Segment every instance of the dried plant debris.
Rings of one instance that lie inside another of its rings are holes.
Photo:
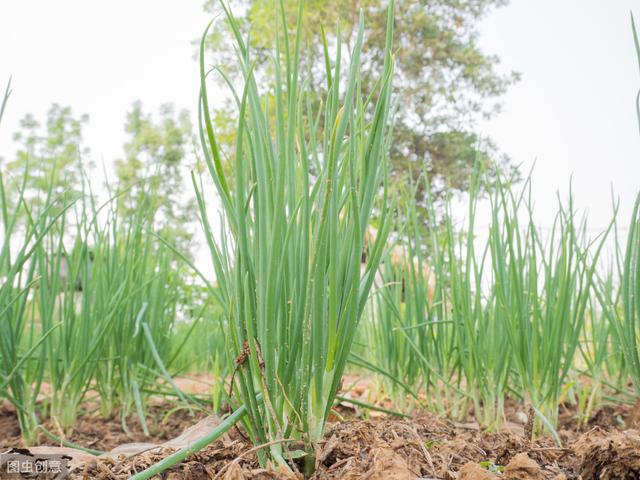
[[[595,428],[581,436],[574,446],[574,450],[580,462],[579,473],[583,479],[616,480],[636,479],[640,478],[640,431],[634,430],[607,432],[599,428]]]
[[[517,480],[623,480],[640,478],[640,432],[633,430],[620,431],[612,427],[609,417],[597,413],[596,418],[603,418],[602,426],[583,432],[578,428],[560,431],[564,446],[560,448],[547,436],[530,441],[510,430],[486,433],[468,423],[458,424],[444,420],[432,414],[424,414],[411,419],[385,417],[368,420],[355,419],[329,423],[324,441],[318,446],[317,465],[313,480],[371,479]],[[98,457],[59,447],[33,447],[25,450],[11,435],[3,442],[14,441],[14,452],[31,455],[64,455],[68,461],[71,480],[99,479],[106,480],[124,480],[162,459],[216,424],[217,417],[189,417],[179,413],[173,420],[154,420],[156,427],[155,436],[144,443],[127,443],[132,435],[118,434],[119,418],[110,422],[81,417],[73,436],[85,440],[85,445],[104,448],[103,432],[109,433],[108,444],[119,438],[123,443],[105,455]],[[261,467],[250,444],[235,430],[231,430],[226,436],[166,472],[162,479],[219,480],[290,480],[302,478],[301,474]],[[14,420],[6,413],[0,417],[0,424],[12,433]],[[8,447],[3,447],[2,453],[12,452]],[[135,434],[133,440],[144,440]]]

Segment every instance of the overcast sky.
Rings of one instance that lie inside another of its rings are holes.
[[[640,76],[633,49],[628,11],[638,4],[629,0],[512,0],[510,5],[495,12],[481,23],[481,43],[486,51],[501,56],[504,68],[522,72],[522,81],[506,94],[503,114],[479,126],[479,133],[491,136],[526,172],[535,160],[534,191],[540,224],[551,224],[557,188],[566,194],[571,174],[578,207],[589,210],[592,228],[605,227],[611,213],[610,188],[621,198],[623,223],[627,223],[634,197],[640,186],[640,139],[634,107],[635,94],[640,84]],[[89,113],[90,121],[85,137],[96,161],[110,162],[122,154],[124,116],[133,101],[141,99],[146,107],[154,110],[165,101],[194,111],[198,82],[193,43],[209,20],[202,10],[202,0],[112,0],[104,3],[91,0],[0,0],[0,85],[13,74],[13,93],[0,133],[0,156],[10,157],[14,147],[11,137],[23,115],[31,111],[41,119],[52,101],[72,106],[76,114]]]
[[[635,195],[640,188],[640,138],[635,111],[635,96],[640,84],[640,75],[633,47],[629,12],[634,6],[640,15],[640,2],[623,0],[514,0],[510,5],[493,13],[482,25],[481,45],[488,51],[497,53],[505,66],[522,72],[522,81],[506,95],[504,113],[483,126],[483,131],[493,137],[501,148],[515,160],[529,168],[535,160],[534,189],[539,221],[548,225],[555,202],[556,189],[566,193],[571,174],[578,207],[588,210],[590,223],[594,229],[606,226],[611,214],[611,187],[620,198],[622,223],[628,224]]]

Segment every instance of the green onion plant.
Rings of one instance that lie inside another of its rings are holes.
[[[620,370],[624,372],[618,383],[624,388],[629,376],[637,392],[640,396],[640,194],[638,194],[634,206],[629,226],[624,255],[620,250],[620,243],[616,241],[619,274],[618,291],[614,293],[614,287],[611,282],[606,284],[604,294],[600,296],[602,310],[611,323],[615,339],[615,344],[622,354],[623,366]]]
[[[571,194],[567,206],[559,201],[559,208],[551,230],[545,238],[534,222],[529,179],[519,195],[499,182],[491,197],[492,217],[489,240],[498,306],[503,320],[502,325],[508,336],[512,352],[513,367],[517,375],[516,382],[524,399],[534,410],[540,423],[554,434],[558,411],[558,404],[563,392],[564,385],[572,368],[584,327],[593,287],[597,262],[608,232],[594,240],[587,238],[585,223],[577,221]]]
[[[444,206],[444,215],[438,215],[433,201],[428,194],[424,208],[424,220],[420,220],[411,194],[402,203],[405,207],[399,216],[399,223],[403,225],[398,243],[403,257],[400,263],[387,254],[381,270],[382,284],[370,321],[364,324],[373,340],[372,363],[385,372],[386,383],[396,399],[406,397],[405,387],[412,385],[414,398],[418,396],[431,410],[456,418],[465,418],[472,406],[481,425],[488,428],[498,428],[504,420],[503,406],[511,361],[509,343],[500,320],[493,284],[485,280],[491,273],[488,255],[488,244],[477,251],[475,232],[475,223],[480,175],[476,173],[469,198],[467,223],[462,229],[454,223],[449,201]]]
[[[363,313],[389,228],[385,183],[387,163],[388,121],[391,100],[393,1],[389,8],[384,67],[373,95],[364,98],[361,91],[360,66],[364,37],[364,21],[361,15],[358,32],[345,69],[342,42],[338,40],[333,59],[325,42],[326,94],[319,108],[304,72],[300,72],[302,2],[298,11],[296,37],[290,37],[282,1],[276,11],[277,33],[273,56],[273,89],[260,93],[254,74],[251,50],[227,4],[220,3],[236,43],[237,57],[245,85],[236,90],[229,81],[238,109],[236,152],[229,156],[234,177],[232,182],[226,174],[210,116],[203,44],[201,50],[200,134],[208,170],[213,180],[221,206],[224,229],[218,236],[210,227],[204,192],[194,176],[197,198],[224,309],[229,361],[235,363],[233,393],[247,409],[245,427],[255,445],[294,437],[305,442],[305,469],[309,474],[315,466],[314,446],[320,441],[342,377],[360,317]],[[360,265],[364,235],[375,207],[380,214],[381,230],[362,275]],[[270,461],[290,470],[293,453],[281,443],[272,443],[268,450],[258,452],[262,463]],[[271,119],[270,102],[274,105],[275,123]]]
[[[9,400],[15,407],[25,443],[30,444],[36,439],[37,415],[37,400],[44,377],[44,362],[42,344],[58,325],[53,325],[48,329],[34,331],[27,317],[31,295],[38,280],[34,253],[57,220],[70,207],[54,200],[50,185],[40,211],[33,212],[25,198],[26,172],[22,179],[7,180],[0,171],[0,210],[2,218],[2,230],[0,260],[0,396]],[[18,182],[17,193],[10,199],[7,194],[9,181]],[[0,122],[4,112],[10,92],[8,84],[0,110]]]

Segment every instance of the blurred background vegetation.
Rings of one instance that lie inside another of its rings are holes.
[[[492,117],[500,112],[502,95],[519,77],[518,72],[498,73],[499,58],[484,52],[479,48],[477,27],[482,19],[494,9],[508,4],[506,0],[478,0],[461,2],[456,0],[398,1],[396,7],[394,92],[396,108],[393,142],[391,146],[391,183],[397,189],[403,189],[411,178],[416,179],[426,171],[429,179],[428,187],[419,182],[415,200],[424,208],[427,187],[436,203],[450,195],[461,194],[469,190],[473,163],[479,160],[487,166],[487,171],[500,172],[507,178],[518,177],[517,167],[499,149],[490,138],[479,139],[475,131],[479,119]],[[367,20],[362,77],[364,94],[370,93],[383,63],[386,0],[332,0],[305,2],[304,21],[305,26],[303,66],[320,99],[327,88],[322,77],[324,59],[319,25],[323,25],[325,32],[337,32],[333,25],[338,25],[346,45],[345,54],[354,38],[359,10],[363,9]],[[273,2],[266,0],[237,0],[231,3],[235,12],[243,12],[240,19],[246,34],[250,34],[259,78],[273,78],[267,74],[272,65],[269,55],[272,40],[276,33],[271,19],[275,13]],[[223,22],[215,22],[207,43],[212,65],[219,66],[232,81],[241,73],[226,66],[234,65],[232,39]],[[218,129],[224,131],[223,142],[233,146],[235,110],[230,98],[225,105],[217,110],[215,119]],[[286,0],[289,30],[293,32],[297,0]],[[211,16],[219,13],[218,2],[208,0],[204,7]],[[335,46],[337,38],[327,36],[328,43]]]
[[[428,192],[438,206],[448,197],[468,193],[474,163],[480,161],[490,174],[501,174],[503,178],[517,179],[521,176],[517,167],[490,138],[479,138],[475,130],[480,119],[492,117],[500,112],[502,95],[519,77],[517,72],[499,73],[500,58],[479,49],[477,25],[482,18],[509,2],[502,0],[477,0],[461,2],[456,0],[398,1],[396,9],[396,50],[394,142],[391,146],[391,188],[404,191],[409,180],[414,179],[415,197],[421,217],[426,215],[425,201]],[[102,159],[115,162],[115,181],[107,187],[113,193],[128,190],[118,200],[123,216],[132,216],[143,201],[157,231],[190,257],[194,254],[194,202],[190,187],[182,172],[196,168],[198,151],[188,111],[176,111],[170,102],[154,113],[145,111],[142,101],[133,103],[124,121],[124,128],[128,136],[121,159]],[[35,200],[47,190],[46,174],[55,171],[54,191],[70,196],[81,196],[83,175],[104,178],[83,139],[83,129],[89,121],[88,116],[74,113],[70,107],[53,104],[43,120],[26,115],[14,137],[19,146],[15,157],[1,163],[9,177],[20,178],[28,163],[27,197]],[[334,36],[338,25],[345,43],[345,56],[353,39],[359,10],[363,8],[367,21],[362,77],[365,94],[373,91],[375,75],[382,65],[386,2],[381,0],[306,1],[304,14],[303,69],[321,99],[326,89],[320,74],[324,63],[320,25]],[[250,37],[254,52],[258,80],[270,78],[270,43],[275,34],[272,19],[274,12],[273,2],[266,0],[232,0],[230,4],[245,31]],[[224,22],[214,20],[206,45],[210,64],[217,67],[233,82],[241,73],[234,70],[232,39]],[[228,156],[233,150],[237,114],[232,98],[228,99],[215,109],[214,120],[223,149]],[[218,2],[207,0],[203,6],[203,20],[220,15]],[[289,27],[292,31],[298,0],[286,0]],[[336,36],[326,38],[330,46],[336,46]],[[425,172],[429,182],[415,182]],[[223,88],[224,81],[221,75],[214,75]],[[491,180],[483,184],[490,189]]]

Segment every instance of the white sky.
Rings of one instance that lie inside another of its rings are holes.
[[[533,182],[538,222],[549,226],[556,203],[556,190],[567,193],[571,174],[577,207],[588,210],[590,227],[597,229],[605,227],[611,217],[611,187],[620,199],[621,224],[628,225],[635,196],[640,188],[640,137],[635,111],[635,96],[640,84],[640,76],[632,40],[629,11],[635,7],[635,15],[640,15],[640,2],[629,0],[513,0],[510,5],[495,12],[482,25],[481,44],[485,50],[499,55],[504,66],[522,72],[522,80],[506,94],[504,111],[499,117],[483,125],[483,132],[494,138],[499,146],[527,170],[536,161]]]
[[[122,154],[125,115],[134,100],[141,100],[146,108],[155,112],[161,103],[172,102],[178,107],[196,111],[199,78],[192,42],[200,36],[208,21],[200,0],[112,0],[107,2],[92,0],[0,0],[0,86],[11,74],[13,93],[0,130],[0,156],[8,156],[13,149],[12,134],[17,129],[19,120],[29,111],[43,118],[52,101],[72,106],[75,114],[86,113],[90,114],[90,124],[86,131],[85,139],[97,162],[110,162]]]
[[[510,5],[495,12],[481,24],[481,44],[487,52],[498,54],[505,68],[519,70],[524,78],[506,95],[504,112],[497,118],[480,126],[479,132],[490,136],[527,171],[535,159],[534,190],[540,224],[548,225],[555,210],[555,192],[559,188],[566,193],[571,173],[578,207],[589,210],[592,228],[604,227],[611,216],[610,187],[621,199],[623,223],[627,223],[634,197],[640,186],[640,140],[634,107],[635,94],[640,84],[640,76],[632,44],[628,11],[638,3],[631,0],[513,0]],[[20,119],[29,111],[41,119],[52,101],[72,106],[76,114],[88,113],[91,119],[85,137],[95,160],[110,163],[121,154],[124,137],[123,126],[125,114],[134,100],[141,99],[147,109],[155,110],[164,101],[195,111],[198,77],[192,41],[200,35],[208,20],[202,9],[202,0],[115,0],[100,2],[93,0],[0,0],[0,86],[13,74],[13,92],[0,133],[0,156],[10,157],[14,149],[11,137]]]

